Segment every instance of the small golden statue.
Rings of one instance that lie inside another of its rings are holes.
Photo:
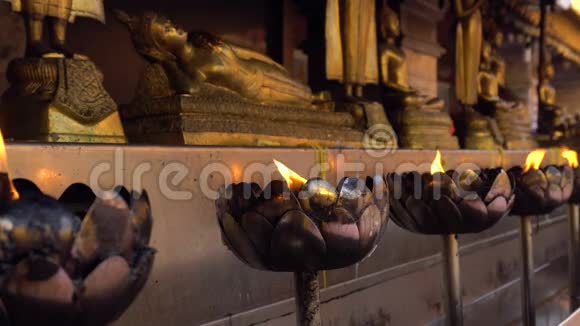
[[[555,88],[550,84],[555,74],[554,67],[551,62],[546,62],[541,66],[541,70],[539,86],[539,100],[540,104],[539,108],[538,125],[538,133],[541,135],[546,135],[549,137],[549,141],[556,142],[565,136],[566,128],[564,121],[565,115],[565,110],[556,104],[557,101]]]
[[[65,48],[67,24],[79,16],[89,17],[104,21],[104,12],[102,0],[5,0],[11,3],[13,11],[22,13],[26,20],[27,34],[27,46],[26,57],[12,61],[7,69],[7,78],[11,85],[2,97],[0,112],[0,126],[7,137],[18,140],[32,140],[54,142],[82,142],[125,143],[125,137],[116,105],[102,85],[103,76],[94,64],[86,57],[74,54]],[[43,33],[45,20],[49,20],[52,26],[51,43],[47,45],[43,43]]]
[[[395,123],[402,147],[420,149],[431,149],[435,148],[448,149],[457,149],[459,145],[456,137],[452,136],[454,128],[453,122],[444,107],[444,102],[438,98],[432,98],[419,94],[417,90],[410,87],[408,83],[407,58],[403,50],[396,44],[401,33],[399,17],[397,13],[385,5],[381,14],[381,33],[385,42],[381,47],[379,57],[384,104],[387,110],[392,109]]]
[[[503,34],[493,25],[486,29],[486,38],[482,45],[480,68],[478,75],[478,92],[479,100],[475,109],[467,108],[466,115],[467,133],[466,131],[465,147],[469,149],[495,149],[501,147],[508,149],[530,149],[538,147],[531,133],[531,120],[527,107],[519,101],[511,102],[503,100],[500,96],[500,87],[505,84],[505,62],[497,52],[503,41]]]
[[[129,27],[136,50],[151,62],[143,75],[134,102],[123,110],[128,136],[138,142],[151,142],[175,144],[228,145],[284,145],[290,146],[311,145],[334,146],[338,145],[360,147],[363,136],[361,130],[355,130],[356,121],[349,113],[333,112],[333,104],[327,94],[313,95],[310,88],[292,79],[286,69],[266,56],[252,50],[240,47],[203,32],[185,32],[169,20],[154,13],[133,16],[117,11],[117,17]]]
[[[498,104],[504,107],[504,104],[499,97],[499,84],[496,76],[491,69],[491,60],[492,48],[490,42],[484,41],[482,47],[481,54],[480,69],[478,73],[478,83],[477,92],[479,99],[476,110],[469,105],[466,109],[465,115],[466,125],[466,136],[464,142],[465,149],[485,149],[490,150],[502,147],[503,139],[496,122],[493,118],[494,112]]]

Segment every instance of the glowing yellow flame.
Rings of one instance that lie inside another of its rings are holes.
[[[527,172],[532,169],[538,170],[540,167],[545,155],[546,151],[542,149],[539,149],[532,152],[527,156],[524,169],[524,173]]]
[[[578,155],[576,151],[565,149],[563,149],[561,154],[563,158],[565,158],[568,162],[569,166],[573,168],[577,168],[579,165],[578,159]]]
[[[438,150],[436,154],[436,156],[431,166],[431,174],[433,175],[436,173],[445,173],[445,170],[442,165],[441,158],[441,154],[439,150]]]
[[[580,14],[580,0],[572,0],[570,4],[572,9],[573,10],[578,14]]]
[[[307,181],[307,180],[294,171],[292,170],[282,163],[276,160],[273,160],[278,169],[279,173],[283,176],[291,190],[297,192],[301,190],[303,186]]]
[[[6,147],[4,142],[4,138],[0,129],[0,173],[5,173],[9,175],[10,175],[8,167],[7,160]],[[18,193],[13,184],[11,179],[9,179],[9,184],[12,194],[12,199],[17,201],[20,197],[19,193]]]

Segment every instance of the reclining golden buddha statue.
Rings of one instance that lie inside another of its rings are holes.
[[[292,79],[284,67],[262,54],[224,41],[208,33],[202,32],[186,32],[176,26],[169,20],[152,13],[148,13],[140,17],[130,17],[120,11],[117,16],[131,28],[136,49],[150,61],[160,63],[166,71],[176,91],[181,94],[193,94],[199,91],[199,87],[203,82],[235,92],[245,98],[264,104],[291,106],[297,106],[303,108],[314,108],[313,104],[315,99],[310,88]]]
[[[327,93],[313,94],[310,88],[292,79],[285,68],[266,56],[255,51],[238,46],[205,32],[186,32],[167,19],[154,13],[146,13],[135,16],[118,11],[117,17],[128,26],[137,51],[152,63],[143,74],[134,102],[122,110],[128,136],[132,141],[143,142],[176,143],[214,145],[322,145],[333,146],[338,144],[359,147],[363,137],[361,126],[356,126],[354,117],[344,112],[333,112],[333,105]]]
[[[397,41],[401,34],[400,20],[397,13],[385,5],[381,14],[381,32],[384,42],[380,50],[379,60],[383,90],[383,100],[385,108],[391,117],[403,148],[428,149],[440,148],[445,149],[457,149],[459,146],[457,138],[453,134],[454,127],[452,119],[445,110],[445,103],[437,97],[430,97],[420,94],[418,90],[412,88],[408,82],[407,58],[403,50],[397,45]]]

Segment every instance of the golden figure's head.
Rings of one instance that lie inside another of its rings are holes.
[[[389,5],[384,5],[381,14],[381,31],[382,35],[385,39],[396,38],[400,36],[401,32],[400,21],[397,13],[388,6]]]
[[[503,44],[504,36],[502,32],[498,30],[496,31],[495,32],[493,38],[493,43],[494,47],[499,49],[502,45]]]
[[[145,13],[140,16],[131,16],[126,13],[121,11],[117,11],[117,16],[119,20],[126,24],[130,31],[137,50],[147,56],[159,60],[164,60],[175,57],[174,53],[184,46],[188,40],[188,34],[184,31],[176,26],[168,19],[151,12]]]
[[[486,41],[485,40],[482,44],[481,63],[484,64],[488,64],[490,61],[492,54],[492,47],[490,43]]]
[[[553,65],[550,63],[545,63],[542,65],[541,72],[541,79],[544,80],[550,80],[554,77],[555,73],[555,71]]]

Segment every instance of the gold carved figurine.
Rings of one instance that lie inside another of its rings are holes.
[[[74,54],[65,47],[67,25],[79,16],[94,18],[104,22],[104,12],[102,0],[5,0],[11,3],[13,11],[21,13],[26,20],[27,36],[27,46],[26,57],[14,60],[8,65],[7,78],[11,87],[3,94],[0,106],[0,126],[7,137],[18,140],[29,140],[53,142],[79,142],[124,143],[125,139],[123,129],[116,105],[102,85],[103,76],[96,66],[86,57]],[[51,23],[50,45],[43,44],[45,19]]]
[[[465,113],[466,127],[465,148],[470,149],[484,149],[488,150],[501,148],[503,141],[497,123],[493,118],[495,108],[500,100],[499,95],[499,86],[498,81],[491,69],[490,62],[492,50],[490,43],[486,41],[482,46],[480,69],[477,76],[478,78],[477,92],[479,99],[476,109],[468,105]]]
[[[477,91],[479,100],[475,109],[468,107],[466,113],[467,132],[464,146],[469,149],[495,149],[501,147],[508,149],[530,149],[538,147],[531,133],[531,119],[527,107],[519,101],[509,102],[500,97],[500,89],[505,83],[505,62],[497,52],[503,41],[503,34],[493,26],[486,30],[487,38],[483,41]]]
[[[381,16],[381,33],[385,42],[381,47],[379,57],[384,104],[386,109],[391,111],[400,139],[401,146],[406,148],[423,149],[432,149],[436,148],[447,149],[459,149],[457,138],[452,135],[454,130],[453,121],[445,110],[444,102],[438,98],[431,98],[420,94],[408,84],[407,58],[403,50],[397,45],[397,41],[401,34],[400,21],[397,13],[387,6],[384,6]]]
[[[360,147],[363,136],[361,130],[355,130],[355,120],[349,113],[331,112],[333,106],[328,94],[313,95],[310,88],[292,79],[286,69],[266,56],[255,51],[237,46],[210,34],[201,32],[185,32],[169,20],[154,13],[133,16],[117,11],[118,18],[128,26],[137,51],[152,63],[143,74],[134,102],[122,110],[124,120],[129,138],[133,141],[175,144],[224,145],[256,146],[261,145],[307,146],[311,145]]]

